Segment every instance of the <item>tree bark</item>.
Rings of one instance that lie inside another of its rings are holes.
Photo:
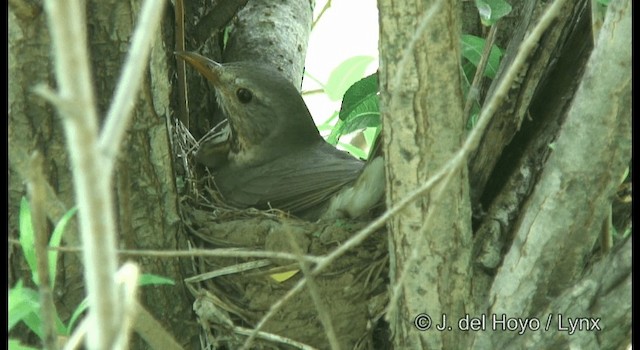
[[[231,34],[223,55],[224,62],[245,61],[253,61],[267,64],[277,69],[299,89],[301,85],[304,69],[304,65],[311,26],[313,4],[309,1],[285,1],[281,2],[265,1],[250,1],[245,8],[238,13],[238,19],[234,22]]]
[[[378,4],[380,12],[381,34],[381,66],[380,70],[381,108],[387,180],[387,206],[391,207],[418,187],[447,162],[461,145],[465,132],[465,122],[462,115],[462,98],[459,72],[460,36],[459,7],[454,1],[404,2],[380,0]],[[464,348],[464,339],[459,332],[416,332],[413,321],[419,314],[428,314],[435,323],[444,313],[449,317],[460,317],[472,307],[469,296],[471,223],[467,173],[465,169],[452,174],[450,182],[438,185],[433,191],[408,206],[388,223],[390,238],[391,285],[402,283],[398,304],[392,299],[390,309],[398,311],[389,315],[391,329],[395,330],[394,345],[398,348]]]
[[[513,241],[493,282],[489,297],[491,301],[490,313],[531,317],[564,291],[575,285],[592,255],[593,248],[603,228],[602,224],[610,213],[611,201],[630,158],[630,101],[631,83],[629,72],[631,68],[630,33],[630,1],[618,1],[611,4],[602,30],[564,124],[543,172],[514,229]],[[513,333],[478,333],[475,345],[482,347],[499,347],[511,341]],[[590,314],[564,314],[564,318],[585,317]],[[591,314],[595,318],[605,316]],[[491,339],[491,345],[486,344]]]

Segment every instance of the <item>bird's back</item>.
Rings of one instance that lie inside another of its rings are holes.
[[[348,154],[338,150],[322,140],[320,142],[287,152],[277,158],[256,166],[244,167],[236,167],[231,164],[219,170],[215,175],[216,185],[227,202],[238,207],[255,207],[260,209],[275,208],[302,216],[324,206],[330,197],[347,185],[355,181],[362,170],[364,163]],[[311,218],[316,215],[310,214]]]

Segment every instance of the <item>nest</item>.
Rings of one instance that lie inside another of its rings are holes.
[[[250,348],[266,349],[329,348],[329,342],[320,315],[328,315],[340,346],[344,349],[359,349],[378,348],[373,337],[386,303],[388,275],[387,239],[384,232],[376,232],[355,248],[333,261],[330,267],[315,275],[301,290],[282,301],[285,296],[305,275],[299,261],[304,261],[306,271],[314,267],[313,260],[303,260],[302,256],[322,257],[331,252],[368,223],[359,221],[306,222],[278,210],[235,209],[226,205],[215,188],[212,175],[204,168],[195,164],[194,154],[199,144],[177,119],[172,134],[176,165],[181,172],[183,198],[180,203],[183,230],[194,249],[211,249],[230,253],[225,256],[194,257],[193,263],[199,274],[184,279],[195,299],[194,308],[198,323],[202,328],[202,349],[233,349],[241,347],[256,326],[277,302],[282,304],[262,326]],[[298,260],[285,258],[264,252],[287,253],[296,255]],[[264,255],[253,257],[248,251]],[[311,289],[317,297],[312,298]]]

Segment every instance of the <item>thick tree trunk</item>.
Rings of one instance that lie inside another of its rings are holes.
[[[460,55],[460,10],[454,1],[400,3],[392,1],[379,1],[381,37],[381,104],[387,176],[387,205],[391,207],[419,187],[451,159],[455,151],[461,146],[465,131],[462,109],[463,105],[459,73]],[[412,321],[422,314],[428,314],[434,322],[443,316],[460,317],[473,308],[470,302],[470,272],[471,216],[466,168],[463,167],[442,184],[437,185],[433,191],[410,204],[388,223],[390,238],[391,286],[400,285],[391,295],[390,316],[391,328],[395,330],[394,344],[398,348],[464,348],[464,338],[458,332],[417,332]],[[399,295],[396,305],[394,298],[396,291]]]

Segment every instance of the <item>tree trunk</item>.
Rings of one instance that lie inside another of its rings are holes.
[[[398,310],[399,315],[389,314],[396,346],[451,348],[470,346],[476,348],[559,348],[571,345],[583,348],[624,348],[630,341],[630,283],[629,238],[617,235],[611,250],[611,230],[628,231],[628,206],[621,205],[627,181],[625,170],[630,160],[630,54],[629,1],[612,2],[592,54],[589,2],[565,2],[535,47],[484,131],[479,145],[468,159],[471,204],[474,209],[474,244],[467,244],[452,223],[447,229],[430,224],[438,218],[459,224],[470,219],[464,212],[465,195],[456,207],[449,193],[447,200],[424,202],[442,190],[436,186],[429,194],[404,208],[388,225],[391,235],[391,281],[406,273],[396,306],[392,292],[390,310]],[[381,27],[381,99],[387,162],[387,195],[389,206],[404,200],[412,190],[422,186],[429,176],[414,180],[425,165],[445,153],[450,158],[457,149],[435,153],[428,147],[416,148],[415,143],[448,145],[455,137],[423,132],[425,123],[433,130],[438,129],[438,97],[423,103],[417,98],[422,90],[450,91],[448,85],[458,86],[458,78],[421,80],[436,70],[455,72],[442,55],[434,59],[443,35],[421,34],[420,18],[428,17],[429,6],[414,13],[416,6],[407,7],[397,2],[380,0],[379,4]],[[498,74],[484,98],[485,103],[495,95],[518,51],[550,5],[514,1],[512,14],[498,22],[497,44],[507,48]],[[499,327],[502,315],[510,321],[529,321],[522,333]],[[432,18],[436,30],[444,31],[456,21],[440,13]],[[567,335],[568,318],[589,323],[577,336]],[[459,297],[458,310],[432,303],[443,294],[452,299]],[[460,99],[449,93],[446,100],[453,117]],[[455,270],[471,252],[467,273],[446,273]],[[434,323],[427,332],[413,328],[426,325],[420,315],[429,315]],[[444,314],[453,332],[434,329]],[[478,328],[457,332],[472,320],[487,320]],[[404,272],[402,264],[415,258],[419,262]],[[394,84],[394,73],[403,69],[408,71]],[[612,277],[600,279],[606,268],[612,271]],[[445,244],[457,245],[458,249],[440,250]],[[443,260],[443,267],[435,268],[432,261]],[[421,47],[428,45],[428,52],[417,55]],[[408,217],[416,222],[402,227]],[[438,9],[446,8],[450,5],[444,0]],[[402,59],[403,51],[409,57],[406,64]],[[463,186],[453,193],[463,194]],[[446,17],[447,24],[436,22]],[[549,320],[551,329],[543,329]],[[437,105],[424,109],[426,103]]]
[[[379,1],[381,36],[381,97],[385,159],[387,167],[387,206],[392,207],[426,181],[450,160],[455,151],[461,146],[466,123],[463,119],[459,64],[460,50],[460,11],[455,2],[427,2],[399,3],[392,1]],[[429,314],[433,321],[441,319],[441,315],[462,315],[470,310],[470,273],[471,221],[467,173],[465,168],[453,174],[433,191],[410,204],[388,222],[390,237],[391,285],[400,284],[399,290],[393,287],[389,318],[395,334],[394,345],[398,348],[465,348],[463,338],[459,332],[416,332],[412,321],[422,314]],[[395,292],[399,293],[398,304],[394,304]]]

